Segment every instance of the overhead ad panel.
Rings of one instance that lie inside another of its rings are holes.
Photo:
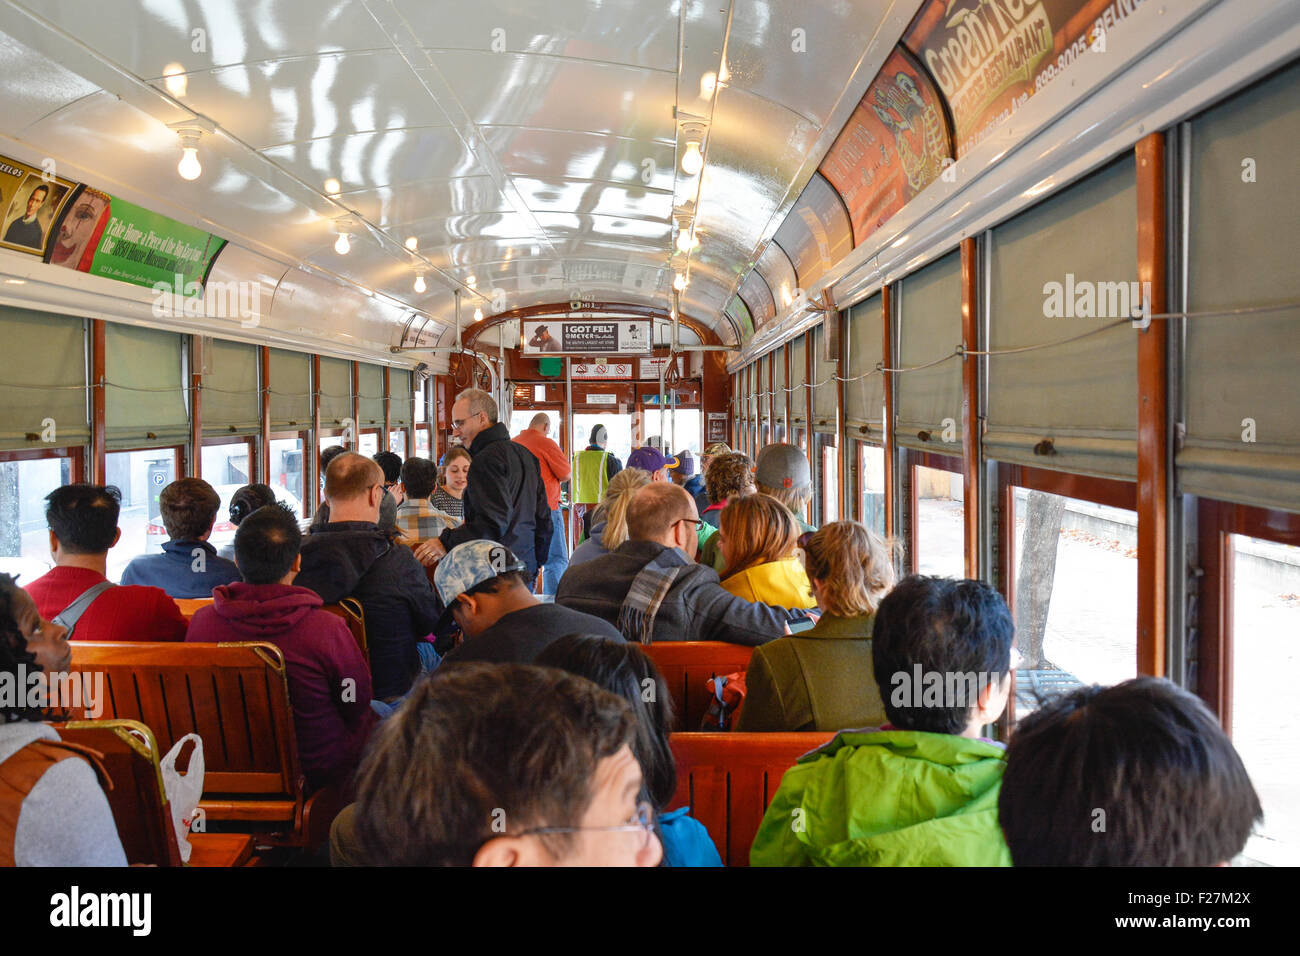
[[[647,320],[583,321],[555,319],[523,321],[524,354],[576,354],[585,356],[602,353],[617,354],[649,353],[652,349],[651,322]]]

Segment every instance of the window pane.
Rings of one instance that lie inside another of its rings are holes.
[[[359,449],[359,453],[368,457],[372,457],[379,451],[379,434],[375,432],[362,432],[360,436]]]
[[[47,459],[0,462],[0,571],[22,577],[20,584],[29,582],[47,571],[52,565],[48,540],[44,497],[56,488],[72,482],[72,462],[70,458],[45,458]]]
[[[160,517],[159,496],[163,488],[175,478],[175,448],[161,448],[135,451],[111,452],[106,455],[107,484],[118,486],[123,497],[119,525],[122,534],[117,545],[108,552],[107,576],[115,582],[132,558],[144,553],[161,551],[161,545],[168,538]]]
[[[606,450],[625,464],[632,449],[632,430],[633,416],[629,414],[607,414],[575,413],[573,417],[574,439],[575,451],[581,451],[588,446],[592,431],[595,425],[600,424],[605,426],[607,434]]]
[[[390,431],[388,447],[390,451],[396,453],[405,460],[407,455],[406,446],[406,434],[405,430],[399,429]]]
[[[1233,534],[1232,737],[1261,802],[1266,817],[1247,844],[1243,857],[1263,864],[1293,866],[1300,864],[1300,774],[1295,757],[1295,742],[1300,731],[1295,706],[1296,635],[1300,632],[1300,548]]]
[[[249,445],[242,441],[217,445],[204,445],[201,450],[202,475],[207,482],[215,487],[227,485],[241,486],[249,483],[250,464]]]
[[[1081,684],[1113,684],[1136,676],[1137,562],[1136,512],[1016,487],[1014,501],[1017,543],[1015,553],[1017,646],[1025,659],[1017,675],[1017,717],[1033,711],[1043,699]]]
[[[427,459],[431,458],[431,444],[429,431],[426,427],[421,427],[416,429],[414,433],[415,439],[415,456]]]
[[[673,455],[682,450],[689,449],[697,460],[701,453],[702,421],[703,415],[699,409],[681,409],[665,412],[660,420],[660,410],[647,408],[644,412],[644,433],[647,439],[654,436],[661,436],[665,445],[665,453]],[[607,450],[613,451],[614,433],[611,426],[610,431],[610,446]]]
[[[821,508],[819,525],[839,520],[839,489],[838,448],[833,444],[835,436],[823,434],[816,435],[821,455]]]
[[[334,446],[345,446],[344,437],[340,434],[329,435],[323,434],[318,437],[318,454],[328,448]]]
[[[278,490],[282,488],[294,496],[299,502],[303,501],[303,485],[304,479],[303,454],[304,442],[302,436],[294,438],[271,439],[270,444],[270,461],[268,471],[271,485]]]
[[[415,412],[415,422],[418,424],[426,422],[428,395],[428,391],[432,386],[432,379],[427,379],[419,385],[416,391]]]
[[[914,517],[916,532],[916,565],[918,573],[960,578],[965,576],[964,547],[964,488],[962,475],[944,470],[914,465],[913,478],[917,502],[917,513]]]

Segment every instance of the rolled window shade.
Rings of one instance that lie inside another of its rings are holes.
[[[1059,341],[1111,324],[1141,307],[1143,293],[1136,285],[1136,164],[1131,153],[993,230],[988,248],[991,272],[990,349],[997,350]],[[990,356],[988,368],[988,429],[982,438],[986,456],[1004,461],[1104,477],[1131,479],[1136,476],[1137,354],[1134,329],[1126,323],[1108,331],[1049,348],[1016,354]]]
[[[925,365],[953,352],[961,342],[961,275],[959,251],[954,251],[901,280],[898,287],[900,333],[899,368]],[[962,369],[960,359],[952,358],[928,368],[898,374],[897,440],[900,445],[950,455],[962,455],[961,434]]]
[[[807,345],[806,335],[802,335],[789,343],[790,355],[790,418],[792,423],[806,424],[808,416],[807,394],[805,386],[807,381],[806,363]]]
[[[813,404],[814,408],[814,429],[819,432],[834,432],[836,427],[838,362],[825,360],[826,327],[824,322],[813,330],[814,370]]]
[[[358,380],[358,427],[363,428],[383,427],[384,419],[383,367],[363,363],[359,365]]]
[[[772,407],[771,385],[770,380],[771,361],[770,354],[761,357],[756,363],[757,389],[759,394],[758,411],[760,425],[768,422]]]
[[[272,430],[302,430],[310,427],[312,422],[312,402],[310,376],[311,355],[274,348],[270,350],[270,366],[269,395]]]
[[[107,382],[105,402],[107,449],[114,450],[171,446],[185,443],[189,437],[189,419],[182,357],[183,337],[176,333],[110,323],[105,328],[106,351],[105,372]]]
[[[845,383],[846,426],[859,437],[865,436],[872,441],[883,441],[884,400],[884,375],[873,371],[883,360],[883,322],[881,297],[877,293],[849,310],[847,332],[849,349],[847,378],[857,378]]]
[[[221,435],[245,435],[258,433],[260,423],[259,378],[260,349],[254,345],[218,340],[205,340],[201,397],[201,414],[203,434],[210,437]]]
[[[0,450],[85,445],[89,440],[85,323],[82,318],[0,306],[0,335],[10,356],[22,359],[5,362],[0,379]]]
[[[745,378],[747,418],[752,427],[757,421],[758,406],[757,383],[757,367],[755,363],[751,363],[745,370]]]
[[[785,389],[787,384],[786,377],[785,349],[783,345],[771,353],[771,365],[773,380],[772,410],[774,423],[779,426],[785,424],[788,402],[788,395]]]
[[[352,363],[346,360],[322,357],[320,361],[320,380],[317,387],[320,394],[319,404],[320,424],[323,429],[335,429],[343,427],[344,421],[352,419]]]
[[[408,369],[390,368],[390,417],[392,428],[408,427],[412,424],[411,379],[411,373]]]
[[[1295,174],[1295,150],[1300,134],[1300,65],[1294,65],[1191,120],[1191,172],[1188,235],[1188,312],[1197,313],[1286,305],[1300,301],[1300,273],[1294,260],[1300,245],[1300,187]],[[1254,314],[1187,318],[1185,355],[1186,437],[1175,459],[1178,488],[1186,493],[1269,508],[1300,512],[1300,390],[1296,384],[1296,368],[1300,360],[1300,307]]]

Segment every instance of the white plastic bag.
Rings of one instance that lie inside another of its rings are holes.
[[[188,838],[194,815],[202,796],[205,769],[202,740],[197,734],[191,733],[180,739],[162,759],[160,765],[165,793],[170,805],[173,824],[182,861],[188,862],[192,851]],[[195,746],[190,756],[187,769],[183,776],[176,768],[176,761],[187,743],[192,740]]]

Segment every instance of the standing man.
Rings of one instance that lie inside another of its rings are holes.
[[[468,448],[472,458],[464,499],[464,523],[420,544],[414,554],[426,567],[437,562],[447,551],[466,541],[484,539],[502,544],[525,562],[532,581],[549,556],[553,527],[538,460],[527,448],[511,440],[505,425],[499,422],[496,402],[486,391],[471,388],[458,394],[452,408],[453,430]]]
[[[531,452],[538,460],[551,516],[553,531],[548,556],[542,568],[543,594],[554,596],[560,579],[569,564],[564,521],[560,505],[560,483],[569,480],[571,473],[569,461],[558,444],[549,437],[551,423],[547,413],[537,413],[526,428],[514,440]]]
[[[581,509],[584,536],[589,534],[590,517],[591,511],[603,498],[605,489],[623,466],[616,456],[606,450],[608,442],[608,432],[604,425],[598,423],[592,427],[589,444],[584,451],[575,456],[573,472],[573,501],[576,507]]]

